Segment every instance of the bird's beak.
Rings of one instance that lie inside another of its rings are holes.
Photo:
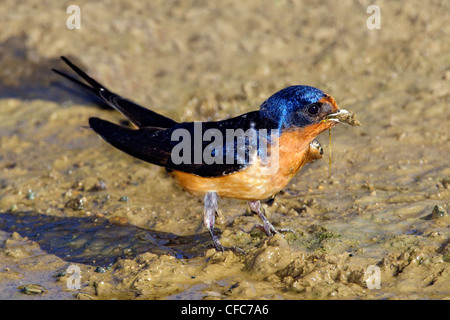
[[[345,109],[338,109],[337,112],[332,113],[327,116],[326,117],[323,121],[325,122],[330,121],[334,121],[340,123],[344,123],[348,124],[352,126],[362,126],[361,121],[357,120],[355,114]]]

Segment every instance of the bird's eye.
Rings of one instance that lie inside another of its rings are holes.
[[[320,109],[320,105],[315,103],[310,105],[309,105],[307,109],[307,113],[312,116],[314,116],[318,114]]]

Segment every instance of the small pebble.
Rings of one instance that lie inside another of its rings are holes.
[[[51,277],[53,277],[57,278],[64,277],[66,275],[66,271],[62,270],[63,271],[60,271]]]
[[[439,205],[435,205],[431,214],[432,218],[436,219],[439,218],[443,217],[448,215],[444,208],[443,207]]]
[[[47,292],[47,289],[44,287],[40,285],[36,284],[26,284],[28,285],[19,286],[18,289],[23,293],[30,295],[42,294]]]
[[[26,198],[30,200],[34,200],[35,198],[35,191],[34,193],[31,189],[29,190],[28,191],[28,192],[26,196]]]
[[[121,225],[123,226],[128,224],[128,220],[124,217],[116,216],[109,219],[109,222],[116,225]]]
[[[129,197],[127,196],[121,196],[119,199],[119,201],[124,202],[128,202],[129,201]]]
[[[98,266],[94,271],[98,273],[106,273],[106,269],[100,266]]]
[[[79,197],[71,199],[70,200],[66,202],[65,207],[68,208],[75,210],[84,210],[85,198],[83,197]]]
[[[90,190],[89,188],[89,191],[94,192],[103,190],[107,190],[107,186],[105,182],[103,180],[99,180]]]

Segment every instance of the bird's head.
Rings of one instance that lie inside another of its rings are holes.
[[[340,109],[333,98],[321,90],[308,86],[299,85],[288,87],[279,91],[266,100],[260,107],[260,113],[261,117],[276,123],[279,130],[284,131],[291,129],[299,128],[299,129],[314,125],[315,131],[319,133],[330,128],[338,123],[346,123],[352,125],[360,125],[352,113],[344,109]]]

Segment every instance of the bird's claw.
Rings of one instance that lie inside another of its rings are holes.
[[[216,250],[216,251],[224,253],[226,251],[231,251],[237,254],[241,254],[243,255],[247,254],[240,248],[235,246],[229,247],[225,247],[221,245],[220,241],[217,240],[213,242],[214,247]]]
[[[279,234],[284,237],[285,236],[281,233],[287,232],[291,232],[294,233],[294,230],[293,230],[289,228],[282,228],[277,230],[271,223],[264,223],[266,224],[262,225],[259,224],[254,227],[256,227],[260,229],[266,233],[266,235],[271,236],[272,236],[275,234]]]

